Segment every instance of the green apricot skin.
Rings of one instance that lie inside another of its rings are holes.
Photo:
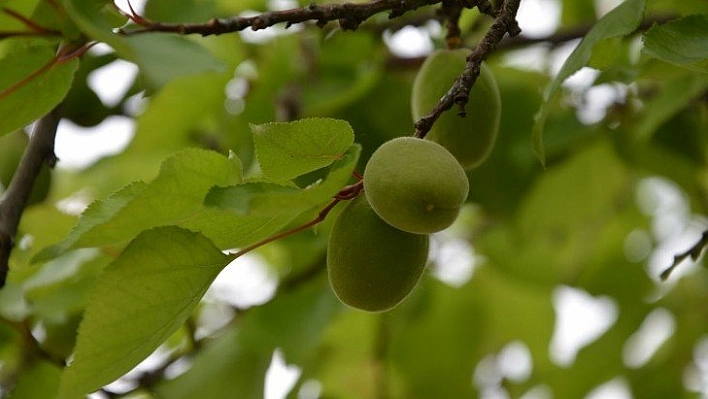
[[[327,256],[327,265],[330,284],[337,297],[345,304],[354,308],[370,312],[381,312],[391,309],[403,301],[419,281],[427,261],[429,245],[429,235],[412,234],[395,229],[380,219],[372,209],[364,196],[359,196],[348,204],[335,221],[330,235]]]
[[[465,118],[458,116],[455,107],[443,113],[426,136],[426,139],[439,143],[449,150],[458,160],[465,170],[473,169],[483,163],[492,151],[498,133],[501,115],[501,102],[499,90],[495,78],[487,65],[482,63],[479,76],[469,93],[469,100],[465,108],[467,113]],[[438,50],[432,53],[422,65],[414,81],[411,100],[413,119],[418,120],[430,112],[441,98],[451,87],[466,65],[466,60],[469,50],[459,49],[457,50]]]
[[[365,168],[363,182],[365,195],[378,216],[393,227],[410,233],[427,234],[440,231],[450,226],[456,219],[469,191],[469,185],[465,172],[452,154],[442,146],[431,141],[410,137],[399,137],[384,143],[372,154]]]

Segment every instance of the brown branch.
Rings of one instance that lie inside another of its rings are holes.
[[[138,15],[131,9],[131,13],[126,15],[140,27],[132,30],[122,30],[118,32],[126,35],[149,32],[170,32],[184,35],[189,34],[216,35],[241,31],[248,28],[259,30],[267,28],[280,23],[286,23],[286,28],[294,24],[309,21],[315,21],[318,26],[322,27],[331,21],[338,21],[340,27],[344,30],[356,30],[360,24],[374,15],[386,11],[390,11],[389,18],[394,18],[423,6],[441,3],[443,0],[373,0],[363,3],[347,3],[318,5],[314,3],[306,7],[296,9],[265,12],[254,16],[244,17],[234,17],[221,19],[213,18],[205,23],[198,23],[176,24],[150,21]],[[478,4],[478,1],[463,1],[468,5]]]
[[[36,179],[42,167],[46,163],[52,168],[57,160],[54,151],[54,142],[57,128],[60,118],[60,106],[57,106],[46,115],[37,121],[24,154],[10,184],[0,200],[0,288],[4,287],[9,269],[9,260],[20,220]]]
[[[482,61],[491,53],[508,33],[510,37],[518,35],[521,31],[516,20],[516,16],[521,0],[505,0],[494,22],[475,49],[468,55],[466,68],[456,80],[451,88],[441,99],[431,112],[415,123],[415,136],[421,138],[425,137],[441,114],[451,108],[454,104],[458,104],[458,115],[465,117],[465,107],[468,101],[469,93],[479,75]]]
[[[675,255],[674,258],[673,263],[663,271],[660,275],[661,280],[666,280],[677,266],[687,258],[691,258],[694,262],[697,261],[705,247],[708,246],[708,229],[702,233],[702,234],[699,240],[690,248],[686,251],[682,253]]]
[[[446,46],[450,49],[455,49],[459,47],[461,43],[461,30],[459,26],[459,21],[463,7],[458,1],[444,0],[442,4],[443,4],[441,11],[445,16],[447,33],[446,36]]]

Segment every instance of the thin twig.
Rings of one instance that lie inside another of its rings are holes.
[[[347,3],[318,5],[314,3],[306,7],[287,10],[265,12],[257,15],[247,17],[213,18],[205,23],[195,23],[179,24],[155,22],[146,19],[136,14],[131,7],[131,12],[126,14],[139,28],[128,30],[122,30],[118,32],[127,35],[149,32],[170,32],[184,35],[189,34],[216,35],[241,31],[245,29],[260,30],[282,23],[286,23],[286,28],[294,24],[309,21],[315,21],[318,26],[322,27],[331,21],[337,21],[342,30],[356,30],[360,24],[374,15],[386,11],[390,11],[389,18],[394,18],[423,6],[441,3],[443,0],[373,0],[362,3]],[[468,3],[478,3],[473,1]]]
[[[697,261],[705,247],[708,246],[708,229],[702,233],[702,234],[699,240],[690,248],[686,251],[682,253],[675,255],[674,258],[673,263],[663,271],[660,275],[661,280],[666,280],[677,266],[687,258],[691,258],[694,262]]]
[[[521,31],[516,20],[516,16],[521,0],[506,0],[500,10],[494,22],[475,49],[468,55],[466,68],[456,80],[451,88],[440,100],[429,114],[423,117],[415,123],[415,136],[421,138],[425,137],[441,114],[451,108],[455,103],[458,107],[458,114],[462,117],[466,116],[465,107],[469,98],[469,93],[480,72],[481,63],[496,47],[507,34],[511,37],[518,35]]]
[[[57,160],[54,151],[54,142],[57,128],[61,114],[60,110],[61,106],[57,106],[46,115],[37,121],[24,154],[8,188],[0,200],[0,288],[4,287],[9,269],[9,258],[12,250],[20,219],[32,190],[35,181],[43,165],[47,164],[52,168]]]

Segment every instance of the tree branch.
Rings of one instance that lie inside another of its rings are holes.
[[[8,188],[0,200],[0,288],[4,287],[9,269],[9,258],[12,250],[20,219],[32,190],[35,180],[45,162],[52,168],[57,160],[54,151],[54,141],[58,124],[60,119],[60,111],[61,105],[59,105],[42,118],[37,121],[24,154]]]
[[[306,7],[295,9],[265,12],[254,16],[245,17],[213,18],[205,23],[198,23],[176,24],[150,21],[138,15],[131,8],[131,14],[125,14],[141,28],[130,30],[121,30],[120,33],[128,35],[149,32],[170,32],[184,35],[188,34],[215,35],[235,32],[250,28],[255,31],[267,28],[280,23],[286,23],[286,28],[294,24],[313,20],[320,28],[330,21],[337,20],[342,30],[356,30],[361,23],[376,14],[385,11],[390,11],[389,18],[394,18],[423,6],[439,3],[443,0],[373,0],[365,3],[347,3],[318,5],[314,3]]]
[[[516,20],[516,16],[521,0],[505,0],[494,22],[475,49],[468,55],[466,68],[456,80],[451,88],[441,99],[431,112],[415,123],[415,137],[424,138],[440,115],[445,111],[451,108],[454,104],[458,104],[458,114],[462,117],[466,116],[465,107],[469,98],[469,93],[479,75],[482,61],[490,54],[507,34],[511,37],[518,35],[521,31]]]
[[[663,271],[660,275],[661,280],[666,280],[677,266],[687,258],[690,257],[694,262],[697,261],[705,247],[708,246],[708,230],[705,230],[702,234],[699,240],[690,248],[686,251],[682,253],[675,255],[674,258],[673,263]]]

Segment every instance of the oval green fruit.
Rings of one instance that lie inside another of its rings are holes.
[[[479,166],[489,155],[494,146],[499,128],[501,113],[501,103],[499,90],[495,78],[487,65],[482,63],[479,76],[471,90],[466,108],[467,115],[463,118],[459,116],[454,108],[443,113],[433,126],[425,138],[443,145],[452,153],[466,170]],[[413,117],[416,121],[429,113],[441,98],[451,87],[459,74],[464,70],[469,50],[460,49],[456,50],[437,50],[428,57],[417,74],[413,85],[411,103]]]
[[[343,303],[355,308],[371,312],[381,312],[392,308],[401,302],[414,288],[421,276],[427,261],[429,242],[429,235],[412,234],[395,229],[380,219],[372,209],[364,196],[359,196],[348,204],[338,217],[330,234],[327,258],[329,280],[334,292]]]
[[[465,172],[452,154],[442,146],[434,142],[411,137],[399,137],[383,144],[373,153],[365,168],[364,175],[364,192],[372,207],[382,220],[396,228],[407,232],[420,234],[433,233],[444,229],[451,225],[457,217],[461,206],[467,198],[469,186]]]

